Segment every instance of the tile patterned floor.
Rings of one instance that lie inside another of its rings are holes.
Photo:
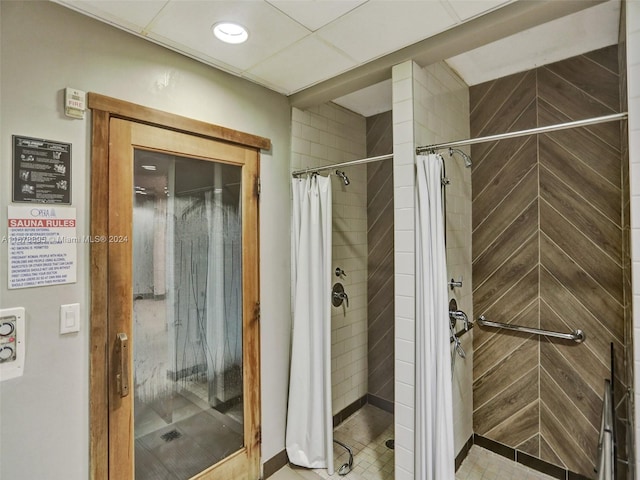
[[[394,434],[393,415],[372,405],[365,405],[336,428],[334,435],[335,439],[344,443],[352,449],[354,457],[351,473],[344,477],[355,480],[388,480],[393,479],[394,462],[394,451],[385,445],[388,439],[392,439]],[[342,446],[334,443],[334,467],[337,472],[343,464],[348,463],[349,455]],[[325,469],[314,470],[322,479],[334,479],[340,475],[329,476]]]
[[[553,478],[507,459],[490,451],[474,445],[456,473],[456,480],[553,480]],[[336,474],[332,477],[325,474],[321,476],[319,470],[315,471],[286,466],[271,477],[272,480],[320,480],[327,479],[336,480],[340,478],[351,480],[366,478],[359,475],[356,470],[342,478]],[[380,474],[379,478],[387,480],[393,480],[393,472],[391,471],[384,476]]]
[[[342,465],[348,462],[348,454],[345,449],[338,444],[334,444],[334,460],[335,472],[331,477],[325,469],[308,470],[291,466],[285,467],[271,477],[275,480],[335,480],[343,478],[350,480],[393,480],[394,452],[385,445],[386,440],[393,439],[393,415],[371,405],[365,405],[336,428],[334,432],[334,438],[349,446],[353,452],[354,457],[352,471],[344,476],[340,476],[337,472]]]
[[[336,428],[334,432],[334,438],[350,447],[354,454],[353,465],[350,473],[344,477],[353,480],[393,480],[394,458],[393,450],[388,448],[385,443],[388,439],[393,439],[393,415],[372,405],[365,405]],[[318,469],[313,471],[323,479],[331,479],[342,478],[337,473],[342,465],[348,463],[349,456],[346,450],[338,444],[334,444],[334,465],[336,473],[331,477],[325,469]]]
[[[340,466],[348,460],[348,455],[342,447],[336,445],[334,449],[335,473],[331,477],[325,469],[310,470],[287,465],[272,476],[269,480],[337,480],[343,478],[347,480],[394,480],[394,453],[384,445],[386,441],[393,438],[393,415],[370,405],[366,405],[335,429],[334,438],[350,446],[354,454],[354,465],[352,471],[342,478],[337,472]],[[505,458],[481,447],[474,445],[456,473],[456,480],[553,480],[553,478]]]
[[[322,478],[311,470],[300,469],[290,466],[286,466],[281,469],[268,478],[268,480],[322,480]]]
[[[553,480],[553,477],[544,474],[508,459],[486,449],[473,445],[467,456],[456,473],[456,480]]]

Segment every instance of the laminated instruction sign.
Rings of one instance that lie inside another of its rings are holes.
[[[75,207],[56,207],[45,205],[36,206],[8,206],[8,288],[12,289],[72,283],[76,282],[77,258],[76,213]]]
[[[58,204],[71,204],[71,144],[48,140],[13,135],[13,202],[53,203]]]

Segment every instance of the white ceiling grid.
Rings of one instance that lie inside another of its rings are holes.
[[[225,71],[248,79],[280,93],[290,95],[471,20],[517,0],[209,0],[205,1],[181,0],[114,1],[108,0],[52,0],[61,4]],[[604,46],[614,37],[617,41],[617,17],[620,0],[609,0],[605,4],[571,15],[534,29],[454,57],[449,63],[469,85],[536,66],[549,59],[559,59]],[[390,93],[381,96],[382,89],[390,89],[387,82],[339,99],[339,103],[362,114],[390,110]],[[235,21],[249,29],[249,40],[243,45],[227,45],[214,38],[210,27],[219,21]],[[585,42],[585,30],[589,41]]]

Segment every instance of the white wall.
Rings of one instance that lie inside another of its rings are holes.
[[[415,322],[415,246],[414,236],[415,228],[414,213],[415,163],[414,102],[413,97],[415,72],[420,68],[412,62],[406,62],[393,67],[392,72],[393,125],[394,213],[394,243],[395,331],[395,369],[394,373],[395,399],[394,411],[395,419],[394,439],[395,443],[395,480],[413,480],[414,464],[414,448]]]
[[[261,154],[262,195],[260,201],[261,304],[263,461],[284,449],[290,325],[289,196],[290,108],[286,97],[219,71],[48,2],[1,1],[0,6],[1,27],[0,184],[0,237],[7,235],[7,206],[11,201],[11,134],[65,141],[73,144],[72,195],[78,218],[78,235],[89,234],[90,113],[85,120],[72,120],[63,115],[61,90],[70,86],[270,138],[274,144],[272,150]],[[84,480],[88,479],[89,417],[89,245],[78,244],[78,280],[75,284],[15,290],[7,290],[7,247],[0,243],[0,307],[25,306],[28,347],[24,377],[0,383],[0,479]],[[62,336],[58,333],[58,311],[60,304],[81,303],[81,333]]]
[[[626,18],[627,32],[626,36],[627,62],[628,112],[629,157],[630,165],[629,174],[631,205],[631,246],[633,309],[634,363],[635,443],[635,452],[636,472],[638,461],[640,457],[640,2],[636,0],[626,0]]]
[[[367,185],[366,164],[343,169],[351,181],[347,187],[332,171],[322,172],[322,176],[331,173],[332,191],[333,223],[332,273],[338,266],[348,273],[345,279],[340,280],[333,276],[334,282],[341,281],[349,298],[349,308],[332,307],[332,410],[334,415],[367,393],[367,204],[366,191]],[[292,171],[312,167],[328,165],[366,157],[366,119],[335,104],[330,103],[302,111],[294,108],[292,116]]]
[[[406,62],[393,68],[393,124],[394,146],[395,234],[396,355],[395,368],[396,415],[395,436],[395,480],[414,479],[414,412],[415,358],[415,254],[414,229],[415,147],[469,137],[469,107],[468,86],[443,62],[421,69],[416,63]],[[444,152],[447,175],[451,182],[447,189],[447,263],[449,278],[464,278],[463,287],[450,293],[450,298],[456,298],[459,307],[472,319],[471,276],[471,174],[459,157],[450,157]],[[472,333],[462,337],[466,360],[457,357],[453,384],[455,453],[459,452],[472,433]]]

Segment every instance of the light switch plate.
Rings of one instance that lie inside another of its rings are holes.
[[[80,328],[80,306],[79,302],[74,304],[60,305],[60,334],[67,334],[72,333],[79,332]]]

